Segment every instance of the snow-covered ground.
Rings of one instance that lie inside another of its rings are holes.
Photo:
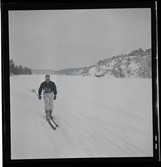
[[[19,76],[10,76],[11,112],[11,159],[64,158],[99,157],[136,157],[153,156],[152,135],[152,90],[151,79],[127,79],[89,77],[75,76],[51,76],[51,80],[56,83],[58,91],[57,99],[54,103],[54,109],[53,114],[55,121],[60,125],[55,132],[45,120],[44,104],[43,99],[39,101],[35,94],[31,92],[32,88],[38,90],[40,83],[46,79],[44,75],[24,75]]]

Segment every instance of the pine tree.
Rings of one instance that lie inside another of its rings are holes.
[[[10,75],[15,74],[15,64],[13,60],[11,58],[10,63]]]
[[[19,68],[19,73],[22,74],[22,65],[20,65]]]

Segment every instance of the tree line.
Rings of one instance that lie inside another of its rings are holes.
[[[17,75],[26,74],[31,75],[32,73],[31,69],[26,67],[21,66],[23,65],[16,66],[18,65],[15,65],[14,61],[11,59],[9,63],[10,63],[10,76],[13,75]]]

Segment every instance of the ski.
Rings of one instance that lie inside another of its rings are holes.
[[[47,121],[54,131],[55,129],[56,131],[56,127],[52,125],[53,124],[49,121],[51,120],[47,120]]]
[[[54,120],[53,118],[49,118],[52,120],[56,127],[58,127],[58,125]]]

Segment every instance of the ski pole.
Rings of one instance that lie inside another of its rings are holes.
[[[35,89],[32,89],[31,92],[35,93],[38,97],[38,94],[37,94]]]

